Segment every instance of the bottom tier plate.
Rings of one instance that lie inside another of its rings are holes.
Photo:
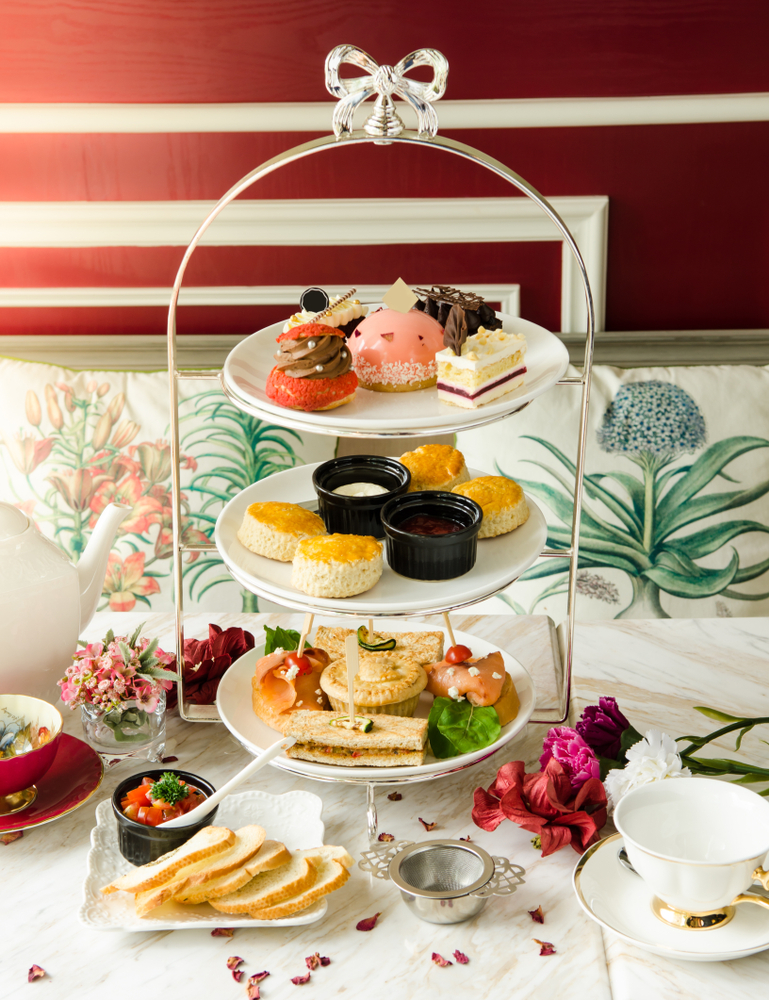
[[[532,678],[523,666],[506,651],[501,650],[507,671],[511,676],[518,694],[520,707],[517,717],[503,728],[496,742],[485,748],[444,760],[438,760],[428,752],[425,763],[418,766],[390,767],[350,767],[291,759],[282,754],[271,762],[273,766],[317,780],[365,784],[393,784],[428,780],[472,766],[495,754],[521,731],[529,720],[535,707],[535,690]],[[244,747],[256,755],[271,745],[279,734],[254,714],[251,701],[251,681],[256,663],[263,656],[264,645],[260,644],[235,662],[224,675],[218,690],[217,707],[221,720]],[[468,645],[475,655],[485,655],[500,649],[491,643],[455,629],[454,635],[458,643]],[[433,696],[423,692],[415,716],[428,717]],[[379,621],[377,627],[384,631],[403,631],[402,621]],[[435,631],[429,626],[409,625],[408,631]]]

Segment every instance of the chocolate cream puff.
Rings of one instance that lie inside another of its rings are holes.
[[[281,406],[306,411],[334,409],[353,399],[359,381],[352,367],[352,360],[342,332],[338,329],[319,323],[308,323],[292,328],[278,336],[279,351],[274,357],[277,363],[267,378],[266,391],[268,397]]]

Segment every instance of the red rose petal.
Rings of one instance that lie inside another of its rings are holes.
[[[436,828],[438,822],[428,822],[423,819],[419,816],[419,821],[423,826],[426,831],[431,831]]]
[[[376,913],[373,917],[363,919],[356,924],[356,930],[361,931],[370,931],[374,928],[381,913],[381,911]]]
[[[258,983],[253,983],[249,980],[247,987],[247,991],[246,995],[248,1000],[261,1000],[260,995],[260,988]]]
[[[471,842],[471,838],[468,834],[468,836],[459,838],[460,841]]]
[[[233,937],[234,932],[234,928],[222,927],[218,927],[211,931],[211,936]]]
[[[305,962],[309,970],[314,970],[322,966],[326,966],[330,964],[330,958],[322,956],[317,952],[310,956],[305,958]]]
[[[255,974],[249,977],[248,981],[249,985],[256,985],[271,974],[267,971],[263,971]]]
[[[465,965],[469,963],[469,959],[467,955],[456,949],[453,953],[454,960],[459,964]]]
[[[232,975],[236,982],[240,983],[245,975],[245,971],[240,969],[232,969]]]
[[[447,967],[453,965],[452,962],[444,958],[438,953],[434,952],[432,955],[432,962],[440,967]]]
[[[311,977],[311,973],[309,971],[306,975],[293,977],[290,981],[295,985],[301,985],[305,984],[309,982]]]
[[[19,839],[23,838],[23,831],[13,831],[15,832],[10,832],[0,835],[0,840],[3,844],[8,845]]]
[[[537,923],[544,924],[544,913],[540,904],[536,909],[528,912],[532,920]]]
[[[28,982],[32,982],[37,979],[42,978],[46,976],[46,972],[39,965],[33,964],[28,973]]]
[[[398,801],[402,800],[402,794],[396,791],[391,793],[387,795],[388,800],[393,801]]]
[[[540,956],[547,956],[555,954],[556,950],[553,944],[549,942],[540,941],[539,939],[533,939],[540,947]]]
[[[394,835],[387,833],[382,832],[378,837],[378,841],[383,842],[391,842],[395,840]]]
[[[226,960],[227,967],[231,970],[237,969],[239,965],[243,964],[244,960],[243,958],[236,956],[231,956]]]
[[[168,756],[162,758],[161,763],[166,764],[174,762],[177,762],[179,758],[176,756]]]
[[[320,962],[322,967],[324,967],[328,966],[331,962],[331,961],[330,957],[322,956],[320,956]]]

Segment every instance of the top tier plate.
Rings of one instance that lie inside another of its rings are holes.
[[[440,402],[435,388],[405,393],[376,392],[359,388],[353,402],[326,412],[307,412],[288,409],[274,404],[265,393],[266,378],[274,365],[273,356],[277,350],[276,338],[282,330],[283,323],[273,324],[247,337],[230,352],[222,371],[222,383],[225,394],[242,410],[262,419],[301,431],[339,436],[364,438],[446,434],[494,422],[514,412],[555,385],[564,374],[568,365],[568,352],[562,341],[544,328],[522,319],[498,312],[507,333],[524,333],[527,339],[526,365],[528,370],[522,386],[477,409],[465,409]]]

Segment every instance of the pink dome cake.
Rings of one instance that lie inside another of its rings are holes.
[[[372,313],[355,329],[348,342],[355,370],[361,387],[374,391],[397,392],[414,391],[435,385],[437,380],[436,353],[443,349],[443,328],[437,321],[425,313],[413,309],[406,313],[383,308]]]

